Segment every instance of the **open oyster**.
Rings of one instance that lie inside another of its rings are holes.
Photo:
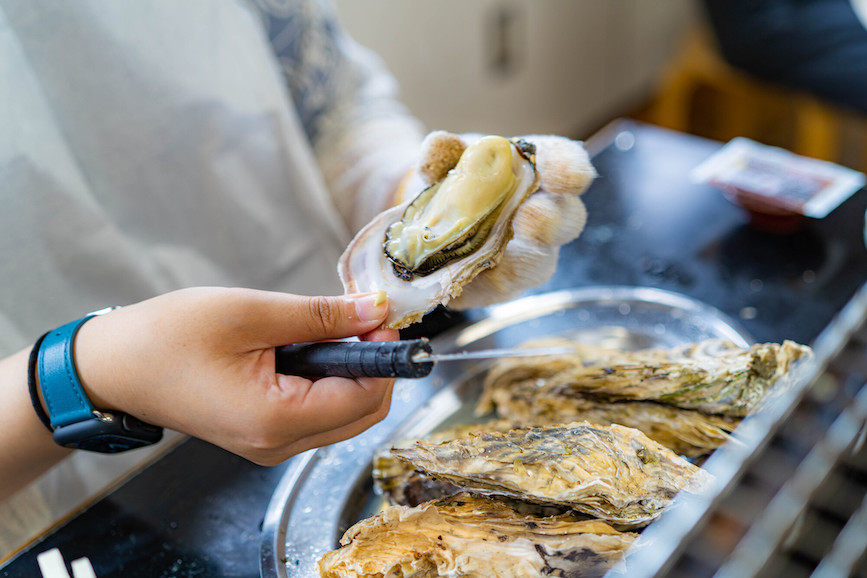
[[[569,514],[547,517],[521,514],[502,501],[466,494],[459,494],[448,498],[424,503],[414,508],[394,506],[349,528],[341,540],[341,548],[326,553],[317,564],[322,578],[376,577],[453,577],[486,578],[496,576],[508,576],[516,578],[533,578],[544,575],[586,578],[601,576],[622,558],[635,539],[636,534],[619,532],[603,522],[592,520],[579,520]]]
[[[473,493],[504,496],[533,503],[566,507],[625,528],[641,527],[656,519],[680,490],[698,491],[710,476],[637,430],[617,425],[599,426],[585,423],[514,429],[507,432],[481,432],[440,444],[420,440],[413,447],[392,449],[392,453],[425,474],[451,483]]]
[[[440,180],[424,190],[415,198],[382,213],[357,234],[340,259],[338,271],[346,292],[370,292],[385,291],[390,301],[390,314],[384,325],[388,328],[401,328],[419,320],[425,313],[459,295],[463,287],[481,272],[496,265],[513,234],[512,223],[515,213],[525,199],[538,188],[540,180],[535,167],[533,145],[521,140],[512,141],[496,136],[486,136],[466,148],[455,166]]]

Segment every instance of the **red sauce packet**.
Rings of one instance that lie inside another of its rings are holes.
[[[691,176],[696,182],[708,184],[722,189],[730,200],[752,211],[774,214],[797,214],[819,219],[826,216],[865,184],[865,174],[834,163],[805,157],[780,148],[767,146],[746,138],[738,137],[729,142],[694,169]]]

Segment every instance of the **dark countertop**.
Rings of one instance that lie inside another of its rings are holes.
[[[753,230],[745,213],[725,200],[718,190],[691,183],[688,172],[721,144],[624,120],[613,123],[586,142],[600,176],[584,196],[590,217],[581,238],[563,248],[556,275],[533,293],[576,287],[599,285],[649,286],[678,292],[708,303],[741,323],[757,341],[813,341],[867,278],[867,254],[863,237],[867,192],[861,190],[825,219],[809,222],[803,230],[793,235],[776,235]],[[67,562],[87,555],[99,577],[259,576],[260,527],[271,496],[286,467],[258,467],[209,444],[191,438],[132,479],[0,567],[0,577],[39,577],[36,554],[57,546]],[[463,319],[461,315],[438,311],[426,318],[420,333],[432,334]]]

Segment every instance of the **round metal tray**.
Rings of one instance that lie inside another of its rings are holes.
[[[335,548],[347,527],[381,509],[385,502],[373,490],[370,461],[377,449],[405,437],[424,435],[442,426],[471,422],[483,375],[491,361],[439,363],[426,379],[396,381],[391,409],[387,418],[361,435],[338,444],[309,451],[292,458],[268,506],[263,524],[259,571],[264,578],[318,576],[316,562],[324,552]],[[712,338],[725,338],[745,347],[753,342],[744,329],[716,309],[682,295],[651,288],[617,287],[597,287],[542,294],[487,308],[482,319],[432,339],[433,350],[439,353],[516,346],[530,338],[560,334],[582,341],[629,350],[655,346],[665,347]]]

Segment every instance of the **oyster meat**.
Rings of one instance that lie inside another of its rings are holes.
[[[341,540],[341,548],[326,553],[317,564],[322,578],[376,577],[453,577],[486,578],[495,576],[521,578],[547,575],[585,578],[601,576],[622,558],[635,538],[636,534],[619,532],[604,522],[593,520],[579,520],[569,514],[546,517],[521,514],[502,501],[462,493],[445,499],[427,502],[416,507],[393,506],[349,528]]]
[[[513,234],[512,223],[515,213],[525,199],[538,188],[540,180],[535,167],[533,145],[521,140],[512,141],[496,136],[486,136],[466,148],[455,166],[440,180],[418,194],[415,198],[382,213],[358,233],[341,256],[338,271],[346,293],[385,291],[390,301],[390,314],[384,325],[388,328],[402,328],[420,319],[427,312],[461,294],[462,288],[481,272],[496,265]]]
[[[446,481],[473,493],[504,496],[533,503],[566,507],[625,528],[642,527],[657,517],[680,490],[697,491],[710,479],[705,472],[649,438],[638,430],[617,425],[600,426],[584,423],[513,429],[507,432],[480,432],[439,444],[419,440],[412,447],[392,449],[393,454],[429,476]]]
[[[524,344],[530,346],[571,345],[576,354],[550,359],[529,357],[500,360],[487,375],[477,411],[485,413],[510,396],[509,391],[524,382],[535,389],[535,396],[545,397],[554,392],[558,395],[576,397],[582,395],[610,401],[621,400],[651,401],[710,414],[744,417],[754,410],[770,389],[789,372],[795,362],[810,357],[812,353],[809,347],[792,342],[756,344],[745,350],[725,340],[713,339],[669,349],[648,349],[636,351],[610,350],[577,343],[566,339],[552,338]]]

